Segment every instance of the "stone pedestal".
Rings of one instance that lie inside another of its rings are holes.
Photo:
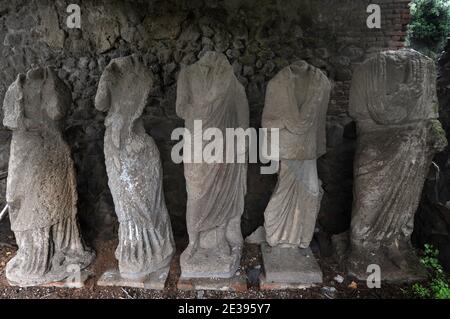
[[[365,281],[371,273],[369,266],[374,265],[379,266],[381,271],[381,278],[382,282],[399,283],[412,283],[425,280],[427,279],[427,271],[421,264],[419,259],[416,254],[414,249],[408,245],[400,248],[394,247],[389,249],[384,246],[378,249],[371,249],[363,250],[353,246],[351,249],[349,257],[347,260],[346,267],[348,275],[357,278],[358,280]]]
[[[84,270],[79,274],[73,274],[64,280],[45,283],[44,284],[40,284],[33,285],[35,284],[26,285],[29,286],[52,287],[61,288],[75,288],[79,289],[84,288],[87,280],[92,277],[93,274],[90,271]],[[14,282],[14,281],[7,280],[10,286],[27,287],[22,284]]]
[[[134,279],[132,278],[125,278],[121,276],[118,269],[112,269],[105,272],[100,278],[97,283],[98,286],[113,286],[128,287],[144,289],[160,290],[164,290],[166,281],[169,273],[170,265],[155,272],[151,273],[144,277]]]
[[[322,272],[310,248],[303,249],[297,248],[283,248],[279,246],[273,247],[262,243],[261,247],[264,269],[264,273],[260,279],[260,290],[267,290],[296,289],[304,289],[322,283]]]
[[[232,278],[239,268],[241,256],[241,246],[231,250],[231,253],[227,254],[213,248],[207,249],[197,249],[197,253],[190,258],[186,258],[185,255],[181,255],[180,261],[182,272],[181,276],[185,278]]]
[[[246,276],[237,271],[236,275],[230,278],[196,278],[180,277],[176,287],[180,290],[211,290],[222,291],[241,292],[245,292],[247,289],[247,283]]]

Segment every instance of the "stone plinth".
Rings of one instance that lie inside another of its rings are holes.
[[[322,272],[310,248],[304,249],[294,248],[271,247],[264,243],[261,247],[264,269],[264,273],[260,279],[260,289],[265,290],[296,289],[304,289],[322,283]]]
[[[176,287],[180,290],[213,290],[222,291],[241,292],[245,292],[247,289],[247,285],[246,276],[242,274],[238,273],[236,275],[230,278],[194,278],[180,277]]]
[[[130,278],[125,278],[121,276],[118,269],[112,269],[104,273],[98,281],[97,284],[99,286],[116,286],[138,288],[142,289],[163,290],[168,276],[170,267],[167,267],[143,277],[134,279]]]

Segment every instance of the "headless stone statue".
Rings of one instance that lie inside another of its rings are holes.
[[[410,237],[413,230],[414,217],[421,195],[423,185],[434,155],[446,146],[445,134],[438,119],[438,105],[436,91],[436,71],[432,60],[413,50],[405,50],[383,52],[367,60],[356,69],[353,77],[350,98],[350,115],[356,120],[358,137],[354,168],[354,198],[351,227],[351,246],[347,265],[349,273],[361,279],[367,279],[367,265],[375,264],[381,267],[382,280],[393,281],[407,281],[421,278],[422,274],[418,261],[411,246]]]
[[[154,141],[145,131],[141,117],[147,99],[153,84],[151,73],[147,69],[139,57],[134,55],[122,58],[113,59],[102,74],[95,99],[95,108],[101,111],[108,111],[105,123],[106,129],[104,141],[105,159],[110,188],[119,222],[119,243],[115,253],[118,261],[120,276],[126,279],[139,280],[168,266],[174,253],[174,243],[169,215],[166,207],[163,190],[163,175],[159,152]]]
[[[316,160],[326,152],[325,124],[331,86],[326,76],[320,70],[308,65],[304,60],[293,64],[283,69],[268,84],[265,106],[262,119],[262,126],[269,129],[276,128],[280,130],[280,158],[281,164],[278,184],[265,212],[265,220],[266,240],[270,246],[280,245],[294,247],[307,248],[312,240],[316,219],[319,211],[322,192],[317,172]]]
[[[265,105],[262,118],[262,127],[270,129],[279,129],[279,151],[280,169],[278,182],[275,190],[265,211],[265,222],[266,240],[269,246],[263,244],[262,249],[265,268],[266,281],[274,283],[307,284],[313,284],[322,280],[321,272],[311,253],[308,248],[313,236],[316,220],[320,207],[322,191],[317,171],[316,159],[326,153],[326,140],[325,131],[326,117],[331,87],[329,80],[320,70],[302,61],[298,61],[280,71],[268,84]]]
[[[77,198],[75,172],[69,148],[62,136],[62,125],[66,110],[71,106],[71,93],[51,68],[37,68],[29,71],[26,75],[20,73],[15,82],[9,87],[4,100],[4,125],[13,131],[9,164],[9,172],[7,182],[7,201],[12,229],[15,233],[18,249],[16,256],[6,265],[6,276],[10,284],[24,286],[40,285],[63,280],[68,277],[75,267],[82,269],[88,266],[94,258],[94,253],[83,245],[77,222]]]
[[[185,163],[184,166],[188,197],[187,206],[187,225],[189,236],[189,245],[181,256],[182,277],[227,278],[234,276],[239,266],[243,242],[240,225],[244,207],[244,199],[246,191],[246,163]],[[194,120],[202,120],[203,131],[209,128],[217,128],[222,131],[225,138],[225,128],[240,128],[247,129],[249,124],[249,115],[247,98],[244,89],[235,76],[231,66],[223,54],[208,51],[198,62],[181,71],[178,80],[176,109],[178,116],[184,119],[186,128],[193,134]]]

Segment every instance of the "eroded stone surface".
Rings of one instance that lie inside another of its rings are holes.
[[[240,225],[244,207],[244,198],[246,191],[246,179],[247,167],[246,163],[190,163],[185,162],[184,166],[188,197],[187,202],[187,225],[189,236],[189,245],[181,256],[182,277],[209,277],[228,278],[233,276],[239,266],[243,241]],[[244,88],[234,75],[233,70],[225,55],[213,52],[207,52],[198,62],[181,71],[178,80],[176,109],[178,116],[184,119],[186,128],[193,134],[194,130],[194,120],[202,120],[203,130],[210,128],[216,128],[222,131],[225,140],[225,128],[239,128],[246,129],[249,124],[249,115],[248,104]],[[191,160],[195,155],[193,149]],[[203,145],[208,144],[203,140]]]
[[[265,230],[263,226],[260,226],[251,234],[247,237],[245,239],[245,243],[250,244],[257,244],[259,245],[266,242],[266,235]]]
[[[416,51],[406,50],[382,52],[367,60],[355,70],[352,84],[350,100],[350,114],[357,122],[358,139],[354,170],[354,199],[352,215],[350,253],[347,264],[349,273],[361,279],[365,279],[368,264],[378,264],[381,268],[383,281],[412,281],[424,276],[410,242],[410,237],[413,230],[414,217],[421,195],[422,190],[433,156],[445,147],[447,142],[438,118],[436,87],[436,74],[434,62]]]
[[[265,211],[265,225],[267,243],[272,246],[280,245],[307,248],[312,238],[322,196],[321,183],[318,177],[316,160],[326,152],[326,137],[325,131],[326,117],[331,87],[329,80],[320,70],[303,61],[298,61],[283,69],[270,81],[267,89],[265,105],[262,120],[262,126],[269,129],[279,129],[279,156],[281,161],[278,184]]]
[[[85,287],[85,283],[89,278],[93,276],[93,273],[87,270],[83,270],[79,272],[77,271],[73,272],[69,271],[70,274],[65,280],[56,282],[51,282],[41,285],[41,286],[45,287],[68,288],[80,289]],[[14,283],[10,282],[11,285],[14,285]],[[70,271],[70,266],[69,269]]]
[[[69,147],[64,140],[61,131],[63,120],[71,102],[70,91],[51,68],[37,68],[29,71],[26,75],[20,73],[16,80],[8,89],[3,103],[4,115],[3,125],[13,131],[8,171],[6,199],[9,209],[11,227],[15,234],[18,247],[17,255],[7,263],[6,276],[10,283],[21,286],[31,286],[60,281],[69,276],[74,267],[80,269],[87,268],[95,254],[83,244],[79,231],[77,220],[77,197],[75,172]]]
[[[234,276],[230,278],[186,278],[182,276],[179,280],[176,287],[180,290],[213,290],[222,291],[243,292],[247,290],[247,281],[245,275],[240,274]]]
[[[304,288],[312,286],[316,284],[322,283],[322,272],[310,248],[302,249],[296,247],[284,248],[279,246],[271,247],[264,243],[261,247],[264,269],[264,275],[261,282],[266,289],[275,289]]]
[[[95,100],[95,107],[102,112],[108,111],[105,123],[106,129],[104,142],[105,160],[109,181],[108,183],[113,197],[116,212],[119,222],[119,244],[116,251],[121,277],[129,279],[140,279],[168,265],[174,253],[174,244],[170,220],[165,202],[162,183],[163,177],[159,152],[153,139],[145,131],[141,117],[148,96],[153,84],[152,75],[137,55],[112,60],[101,76]]]
[[[112,269],[104,273],[101,277],[97,282],[97,286],[116,286],[138,288],[144,289],[161,290],[165,289],[165,284],[169,273],[170,265],[162,268],[143,277],[135,279],[130,279],[122,277],[120,273],[117,269]]]
[[[259,279],[259,288],[262,290],[304,290],[316,286],[313,284],[293,283],[271,282],[267,281],[264,275],[262,274]]]
[[[42,41],[46,42],[50,47],[58,49],[62,49],[64,46],[65,35],[64,31],[60,28],[59,24],[57,10],[49,4],[45,5],[38,5],[38,13],[41,18],[41,23],[38,29],[38,31],[41,37]]]

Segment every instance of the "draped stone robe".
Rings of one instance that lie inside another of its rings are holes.
[[[331,86],[326,76],[318,69],[302,61],[298,61],[280,71],[268,84],[262,120],[262,127],[270,129],[279,129],[280,147],[279,155],[281,162],[278,183],[265,212],[265,221],[266,239],[269,245],[308,248],[313,235],[317,215],[319,211],[322,192],[317,172],[316,160],[326,152],[325,124]]]
[[[18,249],[16,256],[8,262],[6,269],[6,277],[13,285],[30,286],[63,280],[69,275],[67,266],[78,265],[81,269],[87,267],[94,257],[94,253],[83,245],[77,222],[77,197],[75,172],[70,150],[63,138],[62,127],[64,116],[71,103],[70,91],[51,68],[37,68],[29,71],[26,75],[20,73],[15,82],[11,85],[6,93],[3,106],[4,110],[4,125],[13,131],[9,164],[6,195],[12,229],[15,233]]]
[[[146,133],[141,119],[141,115],[146,104],[146,100],[153,85],[152,76],[139,57],[134,55],[122,58],[113,59],[106,68],[101,77],[94,104],[99,111],[109,111],[105,121],[106,130],[104,140],[105,162],[109,180],[109,184],[119,222],[119,244],[116,250],[120,273],[123,278],[139,279],[168,265],[175,250],[171,225],[165,202],[163,190],[163,174],[159,151],[153,139]]]
[[[366,269],[369,264],[379,264],[382,268],[384,280],[414,279],[414,275],[419,273],[418,262],[412,252],[410,237],[413,230],[414,217],[421,195],[424,182],[434,155],[446,145],[445,135],[439,122],[436,91],[436,74],[434,62],[416,51],[405,49],[404,50],[383,52],[367,60],[354,71],[350,99],[350,115],[356,120],[358,137],[354,168],[354,198],[351,227],[351,249],[348,266],[351,273],[364,279],[366,275]]]
[[[246,163],[184,163],[184,167],[188,198],[186,215],[189,238],[189,245],[180,258],[183,275],[189,277],[228,277],[233,276],[238,266],[241,254],[242,240],[240,222],[244,207],[244,198],[246,191]],[[234,74],[231,66],[223,54],[208,52],[202,59],[180,72],[178,81],[176,110],[178,115],[184,119],[186,128],[194,135],[194,120],[201,120],[203,129],[216,128],[222,132],[225,141],[225,128],[248,128],[248,104],[243,86],[238,81]],[[183,152],[188,152],[186,143]],[[192,159],[196,150],[192,149]]]

